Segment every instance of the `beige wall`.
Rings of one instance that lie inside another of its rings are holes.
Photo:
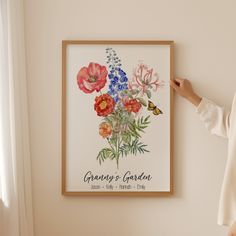
[[[134,0],[122,0],[118,1],[108,0],[89,1],[75,0],[25,0],[26,47],[27,51],[27,66],[32,164],[35,228],[36,236],[104,236],[108,235],[117,236],[190,236],[221,236],[226,235],[226,228],[216,225],[218,201],[225,163],[227,147],[227,141],[209,135],[199,120],[193,107],[177,96],[174,104],[176,108],[175,117],[175,193],[174,197],[164,198],[76,197],[65,197],[60,194],[61,156],[61,129],[61,39],[168,39],[176,41],[176,75],[187,77],[192,81],[197,91],[206,96],[222,104],[229,106],[234,93],[236,82],[235,67],[236,43],[236,16],[235,12],[236,1],[232,0],[146,0],[142,1]]]

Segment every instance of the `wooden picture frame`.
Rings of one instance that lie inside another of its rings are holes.
[[[147,40],[141,41],[134,40],[128,41],[94,40],[62,40],[62,194],[68,196],[168,196],[174,193],[173,174],[173,144],[174,140],[173,127],[173,89],[169,87],[169,80],[174,78],[174,41]]]

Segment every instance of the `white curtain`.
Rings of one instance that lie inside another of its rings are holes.
[[[27,92],[26,85],[25,62],[24,27],[24,17],[23,0],[0,0],[0,236],[33,236],[33,221],[32,206],[31,183],[31,171],[29,145],[28,114],[27,107]]]

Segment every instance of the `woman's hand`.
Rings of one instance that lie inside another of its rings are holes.
[[[229,230],[229,236],[236,236],[236,220],[231,226]]]
[[[197,95],[194,91],[190,82],[186,79],[181,78],[177,78],[174,80],[170,80],[170,84],[172,88],[174,88],[176,92],[180,95],[185,98],[196,106],[198,106],[201,101],[202,98]]]

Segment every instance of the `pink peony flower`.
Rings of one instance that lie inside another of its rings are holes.
[[[105,66],[102,66],[97,63],[90,62],[88,67],[82,67],[79,71],[77,75],[77,82],[79,89],[83,91],[85,93],[91,93],[95,91],[95,90],[98,92],[104,87],[107,81],[106,79],[108,72]]]

